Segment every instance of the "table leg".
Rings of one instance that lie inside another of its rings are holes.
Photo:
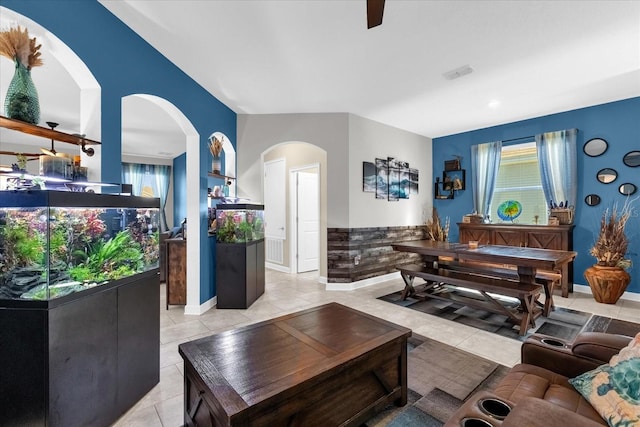
[[[518,266],[517,269],[520,282],[524,283],[528,283],[535,284],[536,269],[535,267]]]
[[[553,294],[554,282],[545,281],[543,286],[545,294],[545,301],[544,305],[543,314],[546,317],[548,317],[551,311],[555,309],[553,302]]]

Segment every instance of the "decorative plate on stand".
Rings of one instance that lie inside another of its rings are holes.
[[[513,200],[508,200],[498,205],[497,213],[500,219],[504,221],[512,221],[519,216],[522,212],[522,206],[520,202]]]

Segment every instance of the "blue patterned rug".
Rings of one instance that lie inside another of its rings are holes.
[[[570,341],[581,331],[594,316],[590,313],[558,307],[554,309],[548,317],[539,316],[536,320],[536,328],[530,328],[524,336],[519,336],[519,326],[510,322],[507,316],[466,306],[457,302],[432,299],[416,299],[409,297],[405,300],[401,300],[401,290],[379,298],[378,299],[411,309],[419,311],[510,338],[522,341],[534,333],[539,333]],[[519,301],[505,299],[504,304],[513,304],[518,305]],[[414,286],[419,293],[424,285]],[[465,291],[452,290],[452,292],[463,292]]]

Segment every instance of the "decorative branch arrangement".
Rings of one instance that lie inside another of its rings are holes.
[[[598,265],[626,268],[630,267],[630,260],[625,258],[628,247],[628,239],[625,233],[625,227],[628,220],[634,213],[634,209],[631,205],[631,201],[626,200],[622,208],[618,211],[618,206],[614,205],[611,209],[606,209],[603,213],[600,223],[600,227],[599,234],[596,241],[590,250],[590,254],[596,258]]]
[[[446,217],[444,224],[441,221],[436,208],[433,207],[432,215],[431,219],[427,220],[426,225],[427,236],[429,240],[438,241],[447,241],[449,232],[450,224],[449,217]]]
[[[29,70],[34,67],[43,65],[40,52],[41,44],[36,45],[36,38],[29,39],[28,29],[19,27],[0,32],[0,55],[4,56],[12,60],[19,62]]]
[[[209,140],[208,146],[211,153],[213,157],[219,157],[223,149],[222,142],[219,140],[214,136],[212,136]]]

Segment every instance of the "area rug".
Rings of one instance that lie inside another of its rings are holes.
[[[401,297],[401,290],[378,298],[378,299],[411,309],[419,311],[517,340],[523,341],[532,334],[537,332],[543,334],[570,341],[582,330],[592,317],[591,313],[557,307],[551,313],[548,317],[539,316],[536,320],[536,326],[529,329],[525,335],[519,336],[519,327],[510,322],[507,316],[469,307],[459,303],[434,299],[416,299],[409,297],[403,301]],[[520,304],[515,300],[505,298],[502,302],[506,304]],[[419,293],[423,285],[417,285],[415,290]],[[451,292],[464,292],[456,289]]]
[[[442,426],[463,403],[467,399],[478,391],[492,389],[508,372],[509,368],[448,345],[414,334],[408,341],[408,403],[403,407],[390,406],[362,425],[370,427],[438,426]]]

